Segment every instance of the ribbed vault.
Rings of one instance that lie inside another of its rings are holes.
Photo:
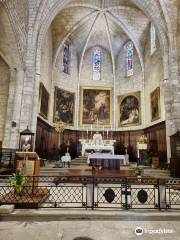
[[[86,1],[83,0],[79,1],[72,1],[61,11],[56,16],[52,23],[53,46],[54,64],[55,64],[60,50],[63,44],[67,39],[74,43],[77,52],[78,60],[79,72],[81,72],[81,68],[85,52],[90,48],[97,45],[107,51],[111,56],[113,66],[115,67],[115,62],[121,49],[129,39],[133,42],[139,57],[142,69],[144,71],[144,64],[143,53],[145,45],[146,37],[149,25],[149,20],[141,10],[130,1],[122,1],[96,0]]]

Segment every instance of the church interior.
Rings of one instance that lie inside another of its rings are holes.
[[[114,209],[127,210],[133,209],[140,210],[175,210],[180,210],[180,66],[180,1],[175,0],[30,0],[5,0],[0,2],[0,167],[0,216],[6,220],[7,216],[17,209],[64,209],[99,210]],[[58,239],[73,239],[60,237]]]

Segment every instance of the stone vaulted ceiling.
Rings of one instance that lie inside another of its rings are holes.
[[[111,56],[115,60],[121,48],[128,40],[132,40],[138,53],[142,66],[143,64],[143,53],[148,32],[149,24],[149,20],[142,11],[129,0],[77,0],[72,1],[57,15],[52,23],[52,30],[53,42],[54,56],[55,60],[64,42],[68,39],[76,45],[77,56],[80,64],[86,51],[93,46],[100,46],[108,51]]]

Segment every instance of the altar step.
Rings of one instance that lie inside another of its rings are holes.
[[[87,157],[83,156],[80,156],[76,158],[71,161],[71,165],[87,165]]]

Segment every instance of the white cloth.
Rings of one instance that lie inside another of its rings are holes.
[[[62,156],[61,159],[62,162],[71,162],[71,156],[69,155],[64,155],[66,156]]]
[[[90,159],[102,159],[100,160],[109,159],[118,159],[120,161],[120,165],[125,165],[129,164],[129,156],[127,155],[117,155],[105,154],[101,154],[95,153],[93,154],[89,154],[87,161],[88,165],[90,163]]]
[[[84,156],[86,150],[103,151],[102,150],[110,151],[113,155],[114,153],[114,146],[110,146],[98,145],[86,145],[86,144],[82,146],[82,156]]]

